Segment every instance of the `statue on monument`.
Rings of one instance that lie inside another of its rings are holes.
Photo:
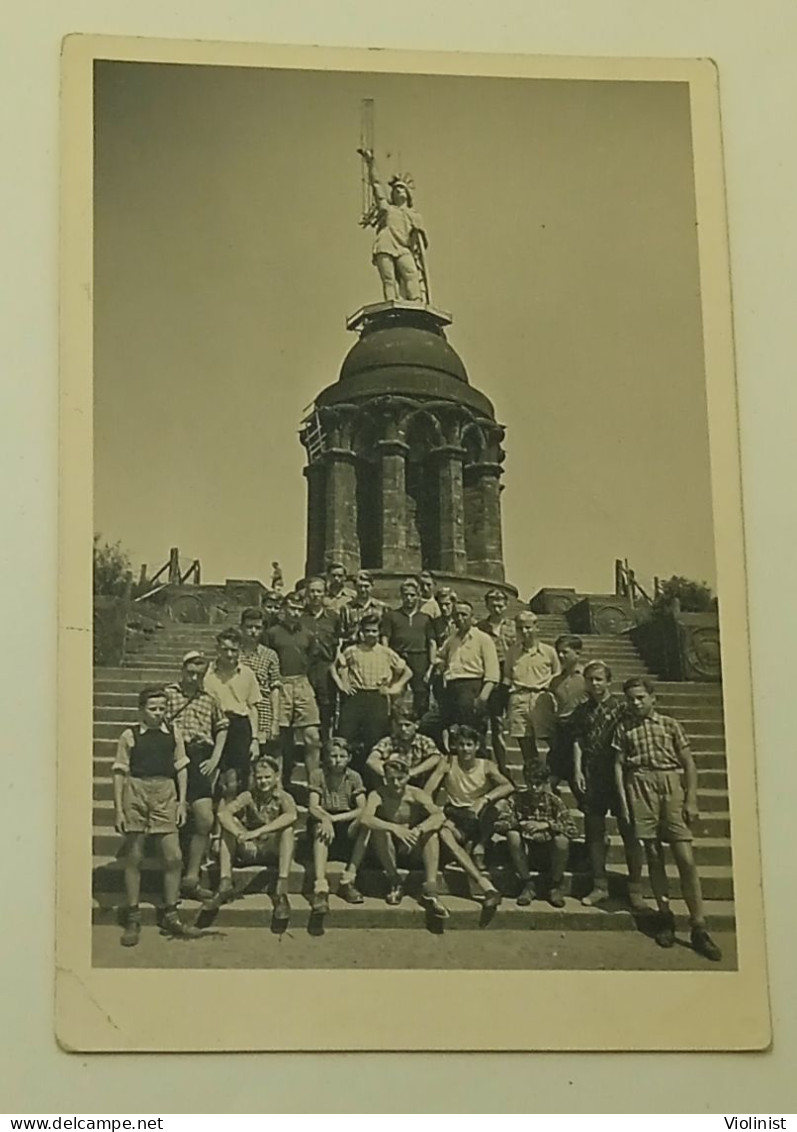
[[[397,299],[428,304],[430,300],[428,273],[425,256],[428,240],[421,215],[414,208],[412,179],[406,174],[393,176],[388,183],[390,191],[388,195],[376,169],[373,149],[359,147],[358,152],[363,157],[374,202],[360,222],[362,227],[373,227],[377,230],[371,258],[377,269],[382,283],[384,299],[388,301]]]

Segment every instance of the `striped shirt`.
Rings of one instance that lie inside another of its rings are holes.
[[[392,649],[377,643],[371,648],[365,648],[360,645],[352,645],[345,649],[342,655],[343,663],[348,674],[351,687],[354,691],[377,690],[391,685],[405,670],[405,663]]]
[[[618,723],[612,747],[628,770],[682,770],[682,755],[689,752],[689,742],[679,722],[673,718],[654,711],[651,715],[640,720],[628,717]]]
[[[347,766],[337,785],[332,783],[331,776],[322,768],[312,772],[309,777],[309,792],[318,794],[321,807],[329,814],[342,814],[356,809],[357,796],[366,794],[361,775]]]
[[[279,687],[281,682],[279,658],[274,650],[258,644],[252,652],[240,651],[240,663],[250,668],[256,676],[261,693],[261,699],[257,706],[258,714],[258,737],[262,742],[270,738],[273,713],[270,692]]]
[[[167,702],[167,720],[183,737],[185,742],[201,742],[212,744],[219,731],[228,728],[229,722],[216,699],[201,689],[189,696],[183,690],[179,684],[172,684],[165,687]]]

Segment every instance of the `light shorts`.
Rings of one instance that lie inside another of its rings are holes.
[[[277,861],[279,857],[280,833],[265,835],[253,841],[240,841],[236,843],[235,858],[235,863],[243,866],[248,865],[265,864]]]
[[[166,834],[177,832],[177,796],[176,785],[173,779],[164,777],[142,778],[127,775],[125,781],[123,799],[123,809],[126,833]]]
[[[637,837],[642,840],[658,839],[665,842],[691,842],[694,836],[683,818],[685,796],[680,771],[647,769],[630,773],[626,779],[626,789],[629,807]]]
[[[283,678],[280,690],[279,705],[280,711],[279,724],[281,728],[301,729],[320,725],[320,718],[318,706],[313,689],[307,676],[292,676]]]
[[[552,731],[555,715],[553,700],[549,692],[520,689],[510,691],[507,715],[509,736],[516,738],[525,738],[548,739]]]

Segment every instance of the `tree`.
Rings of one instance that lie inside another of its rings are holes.
[[[674,601],[679,601],[681,612],[708,612],[715,611],[717,607],[717,600],[707,582],[698,582],[682,576],[673,575],[670,579],[660,582],[659,591],[655,599],[653,608],[656,613],[668,610]]]
[[[132,575],[130,557],[118,541],[112,544],[101,540],[101,535],[95,532],[93,546],[93,591],[95,596],[123,597]]]

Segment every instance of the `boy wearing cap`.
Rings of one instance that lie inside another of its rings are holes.
[[[190,650],[183,658],[180,682],[167,685],[164,690],[167,706],[165,720],[183,740],[188,761],[186,799],[192,822],[192,832],[188,847],[186,868],[181,885],[181,896],[191,899],[208,900],[213,893],[201,886],[199,873],[206,854],[215,816],[213,798],[216,779],[229,728],[229,721],[216,700],[204,690],[203,681],[209,662],[199,650]]]

